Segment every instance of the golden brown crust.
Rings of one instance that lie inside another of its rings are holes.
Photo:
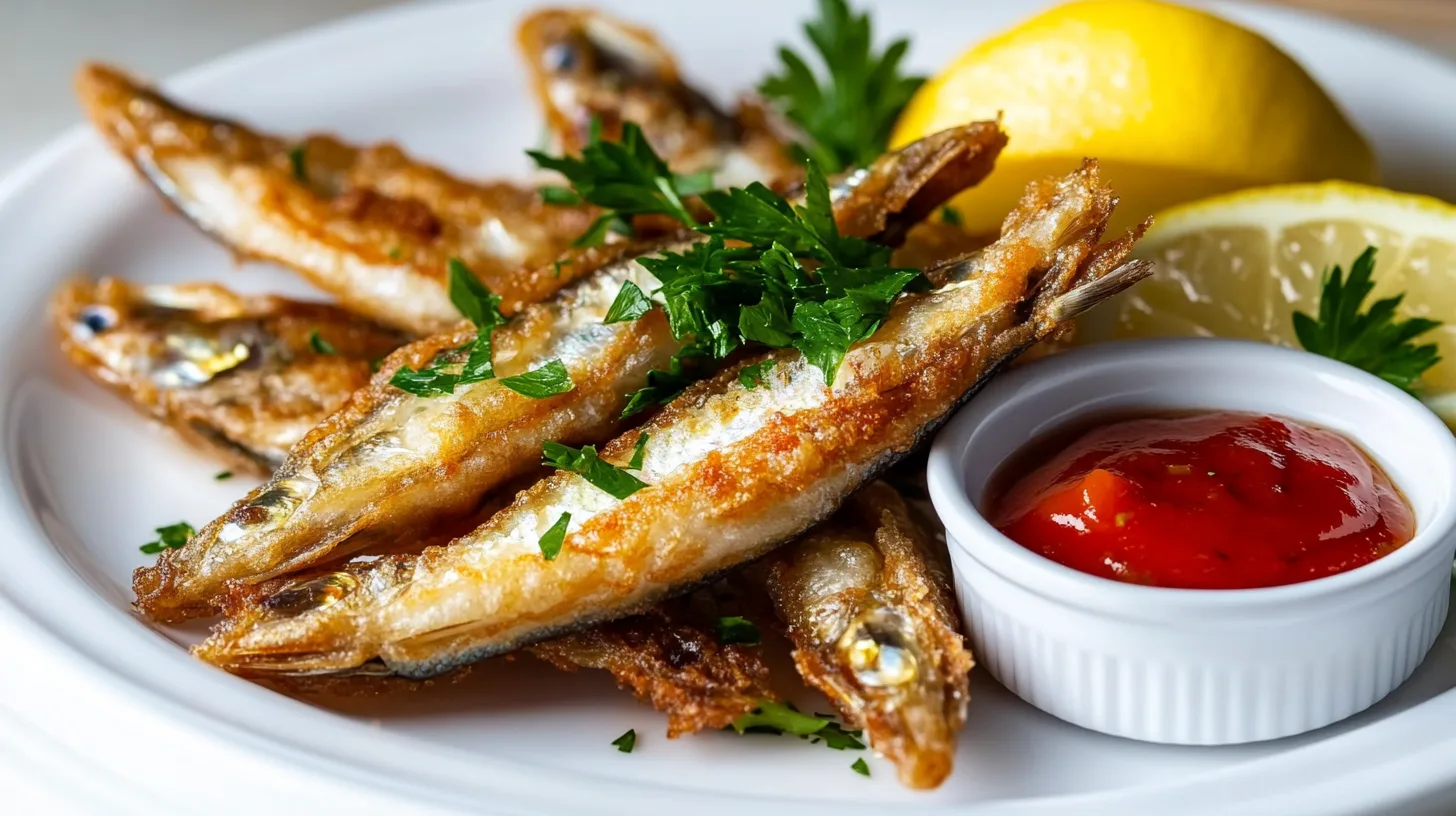
[[[71,281],[54,294],[49,313],[63,352],[72,363],[142,412],[168,426],[191,445],[212,453],[237,470],[265,475],[305,432],[340,407],[350,394],[370,381],[372,366],[406,339],[334,306],[267,296],[239,296],[215,284],[143,287],[106,277],[96,281]],[[160,378],[192,360],[191,377],[216,369],[207,381],[170,385]],[[315,334],[331,353],[320,352],[311,341]],[[102,321],[94,329],[85,324],[88,318]]]
[[[561,669],[571,671],[579,667],[602,669],[611,673],[619,685],[669,717],[668,737],[726,727],[737,717],[752,710],[762,698],[776,699],[769,682],[769,671],[758,646],[719,644],[710,622],[692,614],[685,602],[672,600],[645,613],[604,624],[529,647],[531,653]]]
[[[569,265],[556,270],[551,263],[592,222],[592,208],[549,206],[530,188],[505,183],[481,184],[461,180],[440,169],[411,159],[392,143],[358,149],[328,135],[311,135],[292,142],[253,131],[240,124],[188,110],[111,67],[88,63],[77,76],[77,91],[89,118],[110,144],[185,214],[240,256],[270,260],[295,270],[354,311],[420,334],[447,328],[459,317],[445,295],[448,260],[459,257],[498,296],[507,315],[546,297],[578,276]],[[211,179],[234,196],[226,219],[208,210],[224,205],[192,200],[191,181],[194,175]],[[294,168],[294,161],[302,163],[302,179]]]
[[[962,637],[944,554],[916,524],[902,498],[884,483],[872,483],[855,495],[831,521],[773,556],[767,583],[770,596],[785,619],[796,665],[805,681],[826,695],[844,720],[867,731],[872,747],[895,764],[903,784],[917,789],[936,788],[951,772],[957,733],[964,723],[969,693],[968,674],[974,663]],[[868,644],[877,649],[879,644],[911,654],[912,671],[899,682],[866,683],[856,666],[857,646]],[[828,584],[841,587],[827,596],[815,591]],[[862,641],[849,632],[853,631],[868,633]]]

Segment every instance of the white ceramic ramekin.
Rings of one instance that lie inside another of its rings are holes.
[[[1456,441],[1442,423],[1416,400],[1365,372],[1314,355],[1265,345],[1221,340],[1192,339],[1111,344],[1062,354],[1013,370],[994,381],[939,434],[930,456],[928,482],[934,506],[947,528],[958,596],[979,662],[1018,696],[1059,718],[1100,732],[1154,742],[1209,745],[1248,742],[1297,734],[1341,720],[1374,704],[1407,678],[1426,655],[1446,617],[1456,545]],[[1344,433],[1362,445],[1401,488],[1416,513],[1415,539],[1385,558],[1342,574],[1282,587],[1223,591],[1172,589],[1132,585],[1081,573],[1025,549],[995,530],[978,511],[990,475],[1024,443],[1079,417],[1130,409],[1224,409],[1280,415]]]

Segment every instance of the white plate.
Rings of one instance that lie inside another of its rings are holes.
[[[658,812],[802,814],[807,803],[832,803],[837,812],[882,814],[888,801],[924,812],[986,813],[1165,812],[1169,809],[1254,812],[1373,810],[1424,795],[1456,779],[1449,760],[1456,723],[1456,638],[1445,635],[1414,678],[1376,708],[1348,722],[1296,739],[1236,748],[1169,748],[1107,738],[1062,723],[1025,706],[979,672],[955,775],[935,794],[901,790],[888,764],[871,759],[872,780],[851,773],[853,756],[790,739],[710,734],[668,742],[659,716],[631,702],[600,673],[558,674],[530,661],[494,661],[464,684],[391,700],[344,701],[317,708],[269,692],[192,661],[176,643],[189,633],[156,632],[130,615],[129,572],[147,558],[136,549],[160,523],[212,518],[247,484],[212,481],[215,464],[190,453],[64,366],[42,321],[45,298],[59,279],[83,270],[154,282],[218,278],[244,290],[308,291],[286,274],[260,266],[236,270],[226,254],[159,206],[154,196],[88,132],[65,136],[0,186],[0,251],[5,273],[0,309],[0,388],[7,468],[0,484],[0,644],[12,667],[0,676],[0,750],[33,764],[37,777],[108,809],[233,810],[327,808],[332,812],[480,810],[498,813]],[[540,127],[513,54],[512,29],[526,2],[502,1],[401,7],[281,40],[194,71],[167,86],[189,101],[282,131],[330,128],[354,140],[396,139],[419,155],[475,175],[523,175]],[[1322,19],[1254,7],[1218,6],[1284,44],[1331,89],[1375,142],[1392,186],[1456,198],[1451,134],[1456,133],[1456,68],[1399,42]],[[758,78],[810,9],[808,0],[735,0],[719,4],[663,0],[606,3],[661,30],[694,78],[724,98]],[[1045,4],[1031,0],[880,3],[875,16],[882,31],[914,33],[913,66],[929,71],[965,45]],[[641,736],[635,754],[619,754],[608,743],[630,726]]]

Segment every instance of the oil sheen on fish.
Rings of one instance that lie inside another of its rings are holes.
[[[767,591],[794,647],[794,662],[805,681],[826,695],[846,722],[867,732],[871,747],[896,764],[902,784],[919,789],[937,788],[950,774],[958,731],[964,723],[969,692],[967,675],[973,664],[961,633],[943,550],[917,526],[903,498],[884,482],[874,482],[855,494],[835,516],[797,542],[774,552],[767,567]]]
[[[553,271],[551,264],[590,224],[594,213],[588,208],[547,206],[533,189],[506,183],[471,183],[412,159],[392,143],[358,148],[322,134],[292,139],[255,132],[244,125],[189,110],[115,69],[94,63],[81,69],[76,88],[92,124],[178,211],[239,256],[274,261],[299,273],[354,312],[420,335],[451,328],[460,318],[447,293],[447,262],[459,257],[503,301],[502,310],[509,314],[560,289],[576,273],[569,265]]]
[[[518,43],[546,120],[548,133],[557,152],[576,153],[588,142],[594,122],[607,139],[618,139],[624,122],[638,123],[652,148],[679,174],[711,170],[718,186],[742,185],[754,180],[770,183],[791,181],[802,176],[803,166],[792,158],[783,139],[768,126],[769,116],[759,107],[745,102],[732,117],[717,108],[707,97],[684,82],[672,55],[651,32],[591,9],[545,9],[526,16],[518,31]]]
[[[215,454],[233,468],[264,475],[281,463],[294,443],[341,406],[350,393],[368,383],[374,364],[405,342],[405,337],[330,305],[266,296],[241,296],[215,284],[141,286],[110,278],[66,283],[52,299],[51,318],[67,358],[96,381],[114,390],[135,408],[172,428],[187,442]]]
[[[1139,232],[1098,246],[1115,201],[1091,162],[1070,176],[1035,183],[1005,224],[1002,237],[974,259],[977,271],[967,279],[899,300],[877,334],[850,349],[832,386],[795,350],[775,351],[759,359],[776,362],[755,389],[740,384],[736,367],[695,386],[640,428],[619,436],[601,451],[607,463],[626,464],[643,431],[649,435],[637,477],[647,485],[621,501],[575,473],[560,471],[534,484],[476,531],[415,557],[390,558],[322,578],[346,588],[325,606],[280,611],[263,602],[235,607],[194,653],[212,663],[243,674],[386,671],[425,678],[514,648],[637,612],[767,552],[827,518],[845,498],[914,447],[1004,363],[1093,305],[1150,274],[1147,263],[1122,264]],[[563,547],[553,561],[542,558],[540,538],[569,513]]]
[[[416,397],[389,385],[390,375],[402,365],[420,368],[466,343],[474,333],[469,327],[414,343],[391,356],[371,385],[305,438],[270,480],[200,531],[186,547],[164,553],[155,566],[139,569],[133,578],[138,610],[153,619],[174,620],[208,613],[227,580],[262,580],[343,555],[358,544],[347,543],[368,529],[387,537],[471,510],[487,492],[539,463],[542,442],[550,440],[576,445],[608,439],[630,394],[646,384],[648,370],[666,368],[679,347],[659,309],[637,321],[602,325],[602,319],[627,280],[650,292],[660,285],[635,259],[632,247],[599,247],[601,268],[549,301],[532,305],[494,334],[496,370],[501,377],[522,373],[555,358],[561,360],[575,385],[572,391],[539,401],[517,394],[495,379],[460,387],[446,397]],[[835,208],[845,233],[859,237],[904,236],[906,219],[917,220],[952,195],[986,176],[1006,139],[993,123],[977,123],[934,135],[878,162],[840,187]]]

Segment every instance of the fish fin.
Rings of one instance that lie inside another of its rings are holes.
[[[1156,266],[1151,261],[1135,260],[1119,266],[1106,274],[1079,285],[1056,298],[1052,303],[1050,312],[1056,322],[1068,321],[1152,274]]]

